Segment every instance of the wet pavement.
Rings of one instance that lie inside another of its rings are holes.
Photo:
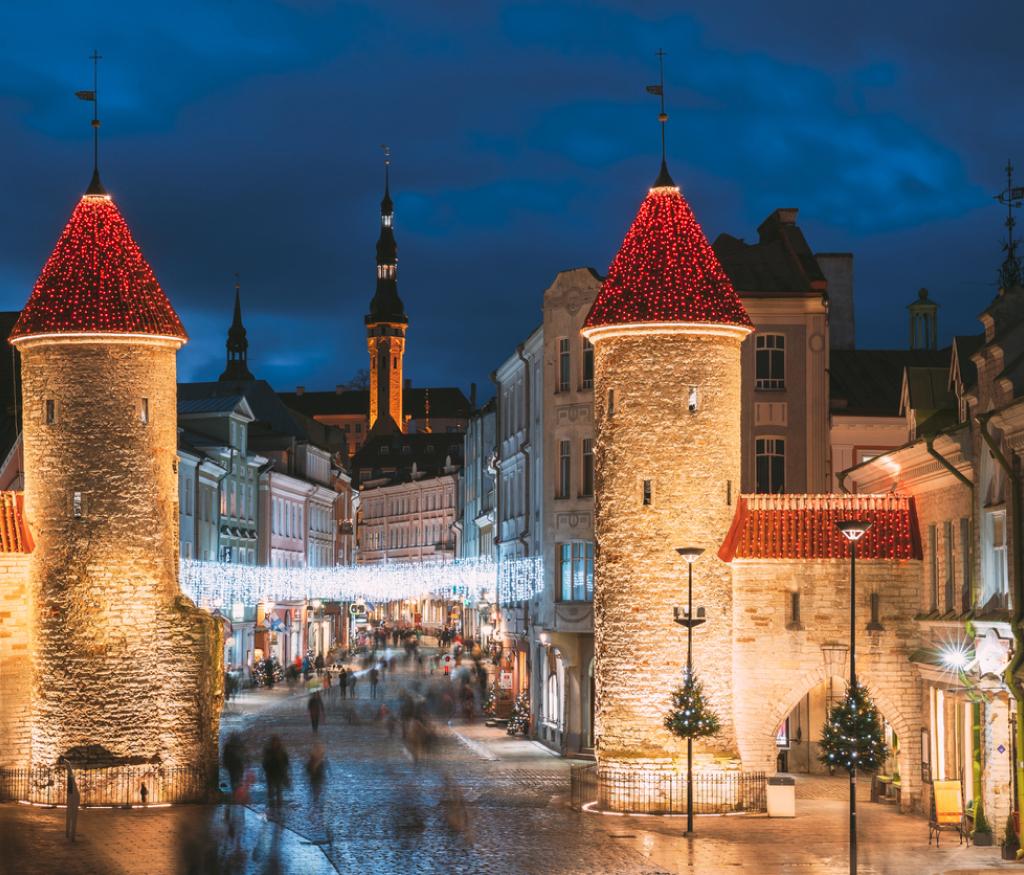
[[[417,764],[395,728],[390,734],[387,721],[374,719],[383,700],[394,710],[398,686],[412,679],[402,675],[382,685],[382,700],[370,701],[368,683],[360,682],[353,723],[345,715],[347,704],[332,696],[318,736],[311,731],[305,697],[278,692],[228,718],[224,728],[242,731],[251,760],[257,764],[265,741],[277,733],[289,751],[291,783],[280,808],[268,808],[260,768],[247,806],[188,806],[146,811],[83,810],[80,820],[80,842],[70,846],[63,837],[63,811],[0,805],[0,873],[114,875],[201,873],[276,875],[439,873],[501,873],[505,875],[658,875],[683,872],[846,873],[846,804],[828,797],[798,801],[798,818],[782,821],[759,816],[705,817],[697,819],[695,839],[680,837],[685,824],[678,818],[635,818],[576,813],[568,808],[568,763],[535,744],[474,723],[435,723],[436,742]],[[861,810],[861,872],[924,875],[1018,867],[999,863],[998,849],[962,848],[945,836],[942,849],[928,848],[925,821],[870,803]],[[313,794],[303,765],[317,740],[326,746],[327,776],[318,798]]]

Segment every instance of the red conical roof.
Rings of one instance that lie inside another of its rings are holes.
[[[107,194],[86,194],[80,200],[48,259],[10,336],[12,341],[28,336],[57,333],[140,334],[188,339],[184,328],[112,199]]]
[[[688,204],[676,186],[662,185],[660,180],[642,203],[584,324],[584,328],[641,323],[705,323],[753,327],[750,318]]]

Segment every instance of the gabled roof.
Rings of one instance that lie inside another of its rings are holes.
[[[719,234],[712,247],[736,290],[745,295],[769,294],[774,295],[822,295],[827,289],[826,279],[800,228],[796,224],[797,208],[776,209],[758,228],[759,238],[757,243],[751,244],[725,233]]]
[[[215,396],[203,398],[179,398],[177,407],[179,415],[184,414],[231,413],[237,411],[247,417],[253,417],[252,412],[244,396],[240,394],[219,397]]]
[[[833,349],[830,353],[829,379],[830,385],[830,407],[834,414],[896,417],[900,415],[900,404],[904,370],[907,366],[932,367],[948,367],[951,351],[947,348],[941,350],[863,350]]]
[[[893,494],[870,495],[810,494],[755,494],[740,496],[732,525],[718,554],[723,561],[730,562],[734,559],[840,559],[850,557],[849,543],[836,527],[836,522],[853,519],[871,522],[871,527],[858,543],[857,559],[921,559],[923,555],[914,499],[909,496]]]
[[[677,187],[669,184],[660,185],[661,177],[643,201],[584,323],[584,328],[642,323],[701,323],[753,327],[747,313],[689,206]]]
[[[953,382],[954,376],[958,376],[962,384],[967,390],[975,386],[977,379],[977,368],[971,356],[984,344],[984,334],[976,335],[958,335],[953,338],[951,355],[952,355],[950,370],[950,388],[953,388]]]
[[[414,433],[410,434],[384,434],[372,435],[355,454],[352,460],[353,481],[360,483],[370,480],[384,479],[392,483],[406,482],[412,479],[412,468],[414,463],[418,475],[435,476],[444,473],[446,460],[450,457],[453,466],[461,467],[463,459],[463,436],[459,434],[437,433]]]
[[[79,201],[43,269],[10,337],[12,341],[31,336],[55,333],[121,334],[161,336],[188,340],[182,324],[133,238],[127,225],[110,196],[105,194],[86,194]]]
[[[22,492],[0,491],[0,554],[23,553],[28,553],[32,551],[34,544],[24,517],[24,498]]]

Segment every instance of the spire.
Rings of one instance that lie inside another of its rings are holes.
[[[234,310],[232,323],[228,331],[226,344],[227,358],[225,371],[219,377],[219,381],[253,380],[254,378],[247,366],[247,357],[248,345],[246,329],[243,325],[240,298],[240,275],[236,273]]]
[[[95,49],[90,58],[93,63],[93,87],[91,91],[86,90],[75,92],[78,98],[93,103],[94,111],[92,122],[94,147],[94,166],[90,183],[86,191],[86,195],[95,195],[102,196],[107,194],[100,179],[98,164],[99,134],[100,124],[98,109],[98,62],[102,58]]]
[[[665,108],[663,59],[666,53],[660,48],[656,54],[659,59],[659,84],[646,86],[649,93],[659,96],[660,102],[660,109],[658,120],[660,124],[661,142],[661,161],[660,172],[654,183],[653,188],[661,188],[676,187],[667,167],[666,152],[666,125],[668,118]]]
[[[377,277],[376,291],[370,303],[369,313],[365,318],[366,324],[385,323],[407,324],[404,306],[397,292],[397,248],[393,228],[393,204],[390,194],[389,182],[390,148],[383,144],[385,168],[385,180],[384,193],[381,203],[381,227],[376,249]]]

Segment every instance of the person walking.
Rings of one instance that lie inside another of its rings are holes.
[[[358,674],[354,670],[349,673],[349,684],[352,699],[357,697],[357,690]]]
[[[229,777],[233,801],[240,801],[236,798],[239,794],[245,770],[246,756],[244,741],[239,733],[235,732],[227,738],[222,751],[222,764]]]
[[[314,734],[318,734],[318,728],[321,721],[325,716],[325,709],[319,690],[309,696],[307,706],[309,713],[312,729]]]
[[[320,676],[322,674],[325,664],[324,658],[322,653],[318,653],[314,661],[314,665],[316,672],[317,676]]]
[[[341,668],[338,678],[340,692],[340,696],[344,699],[348,697],[349,677],[347,670],[345,668]]]
[[[76,842],[77,821],[81,798],[72,768],[68,765],[67,770],[66,826],[65,835],[72,842]]]
[[[275,735],[270,738],[264,750],[262,763],[266,779],[268,799],[268,807],[280,807],[283,800],[283,789],[289,785],[289,757],[279,736]]]
[[[379,673],[378,668],[374,667],[369,670],[369,678],[371,699],[376,699],[377,695],[377,689],[379,681]]]

